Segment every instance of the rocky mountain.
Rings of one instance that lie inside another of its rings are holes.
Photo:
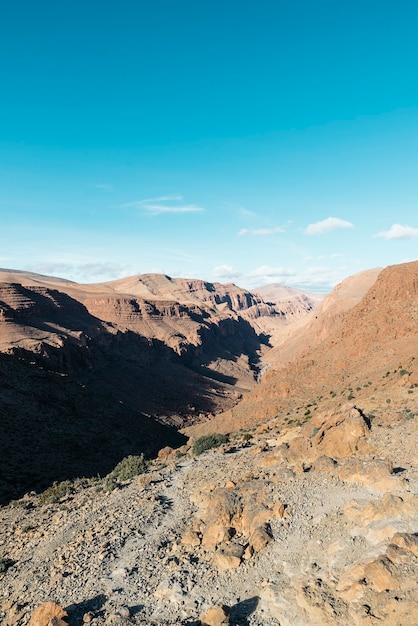
[[[416,453],[418,442],[418,263],[410,263],[364,273],[339,285],[305,323],[297,322],[282,343],[283,359],[279,360],[280,348],[274,348],[270,369],[234,408],[182,430],[190,438],[162,448],[150,463],[131,455],[104,478],[83,478],[52,485],[42,493],[32,492],[0,509],[0,618],[5,626],[132,626],[136,625],[253,626],[406,626],[418,622],[418,461]],[[5,413],[11,413],[17,390],[22,393],[22,380],[27,381],[27,418],[33,404],[60,404],[64,422],[54,424],[52,414],[48,427],[65,433],[77,402],[71,404],[74,379],[18,359],[12,353],[0,357],[0,380],[9,394]],[[99,414],[93,430],[98,435],[101,401],[84,386],[86,409],[76,428],[81,427],[89,412]],[[107,434],[128,451],[118,421],[106,423]],[[77,300],[92,318],[89,337],[102,332],[100,316],[94,316],[81,297]],[[40,414],[29,434],[34,435],[43,427]],[[108,335],[125,334],[112,321]],[[89,363],[93,371],[100,360],[94,354]],[[87,314],[75,306],[72,319]],[[90,438],[90,452],[102,444]],[[51,313],[47,328],[55,323]],[[102,295],[108,287],[96,287]],[[15,448],[22,431],[17,430]]]
[[[205,365],[205,375],[224,369],[231,374],[232,362],[242,355],[246,356],[246,363],[237,365],[237,380],[247,387],[254,376],[254,362],[269,338],[262,335],[293,321],[296,309],[298,316],[310,313],[314,307],[314,301],[310,298],[291,307],[292,298],[288,296],[285,307],[282,301],[266,302],[258,296],[231,284],[210,283],[198,280],[177,279],[162,275],[140,275],[108,283],[83,285],[23,272],[10,272],[2,270],[0,274],[1,321],[9,323],[3,324],[0,339],[0,350],[11,353],[27,350],[40,354],[51,347],[63,347],[61,343],[71,339],[80,347],[101,335],[131,331],[147,339],[161,341],[172,351],[197,367]],[[236,346],[236,338],[241,335],[249,338],[249,346]],[[222,338],[222,346],[212,347]]]
[[[263,329],[288,323],[286,314],[254,295],[233,285],[214,284],[196,280],[175,279],[160,275],[143,275],[97,285],[80,285],[72,282],[31,273],[1,270],[0,275],[0,351],[4,356],[0,363],[4,384],[0,389],[2,424],[0,467],[0,500],[18,495],[28,489],[44,487],[53,480],[106,471],[126,454],[141,450],[149,454],[181,437],[175,429],[233,406],[243,393],[255,384],[260,358],[268,348],[269,340],[265,332],[260,330],[259,320],[266,320]],[[116,427],[120,442],[115,448],[112,433]],[[35,434],[31,435],[33,423],[38,424]],[[94,442],[95,437],[102,442],[99,449]],[[48,462],[40,461],[48,452]]]
[[[339,284],[325,297],[312,299],[312,309],[315,309],[315,314],[310,316],[300,315],[291,326],[280,329],[275,335],[275,343],[273,349],[269,351],[264,360],[276,370],[305,353],[309,353],[314,347],[320,343],[338,326],[345,314],[359,302],[375,282],[382,268],[375,268],[358,273],[349,277]],[[302,305],[306,298],[303,293],[300,297]]]
[[[347,399],[358,402],[372,412],[379,409],[382,398],[395,405],[400,385],[412,384],[418,374],[415,361],[418,350],[418,327],[416,323],[417,296],[416,285],[418,266],[416,262],[366,272],[349,278],[338,286],[327,296],[311,318],[293,326],[287,339],[273,349],[266,357],[270,365],[260,384],[248,393],[232,410],[218,416],[209,427],[224,432],[242,427],[250,427],[264,419],[279,416],[281,420],[302,421],[306,412],[309,416],[319,410],[344,403]],[[206,432],[209,426],[206,422],[187,432]]]

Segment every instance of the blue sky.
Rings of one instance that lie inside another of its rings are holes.
[[[328,291],[345,277],[364,269],[418,259],[418,4],[413,1],[381,1],[233,0],[59,0],[15,0],[0,7],[0,218],[0,266],[61,276],[80,282],[96,282],[147,272],[231,282],[249,288],[274,281],[312,291]]]

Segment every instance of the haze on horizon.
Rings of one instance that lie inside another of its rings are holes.
[[[347,276],[369,268],[416,260],[418,232],[418,41],[416,35],[418,8],[415,2],[354,1],[346,5],[325,2],[230,1],[205,3],[189,0],[144,2],[103,0],[62,2],[21,0],[1,8],[0,43],[2,50],[0,160],[1,267],[50,274],[81,282],[99,282],[147,272],[233,283],[249,288],[274,282],[324,293]]]

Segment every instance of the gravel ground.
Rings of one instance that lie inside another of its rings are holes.
[[[212,605],[221,604],[231,607],[230,624],[251,626],[329,624],[377,624],[372,614],[352,607],[335,592],[338,580],[347,567],[367,556],[384,553],[387,542],[373,545],[344,512],[345,505],[353,500],[364,505],[382,498],[382,492],[371,487],[339,480],[335,472],[296,472],[282,464],[263,467],[262,460],[269,447],[265,436],[265,446],[245,444],[233,450],[215,450],[194,458],[187,457],[159,467],[109,493],[93,485],[63,498],[58,504],[39,505],[39,498],[30,495],[16,505],[0,508],[0,557],[11,559],[14,563],[0,574],[1,605],[0,618],[6,626],[25,626],[35,607],[51,599],[68,610],[71,625],[134,624],[148,625],[199,624],[199,614]],[[280,502],[286,506],[287,517],[272,518],[270,525],[273,541],[235,569],[220,571],[212,564],[213,553],[200,546],[183,545],[182,536],[200,514],[195,501],[209,497],[212,489],[243,478],[273,504]],[[413,419],[393,427],[373,426],[369,439],[370,443],[402,470],[394,483],[394,493],[411,496],[416,490],[417,469],[416,452],[418,430]],[[391,522],[395,532],[418,532],[418,515]],[[417,575],[416,559],[397,573],[407,581]],[[411,595],[410,586],[401,579],[406,601]],[[325,606],[325,618],[315,613]]]

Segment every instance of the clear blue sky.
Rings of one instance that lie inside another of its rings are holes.
[[[96,282],[149,271],[233,283],[247,288],[276,281],[312,291],[326,291],[345,277],[363,269],[418,259],[418,5],[417,1],[196,0],[13,0],[0,7],[0,266],[52,274],[82,282]]]

